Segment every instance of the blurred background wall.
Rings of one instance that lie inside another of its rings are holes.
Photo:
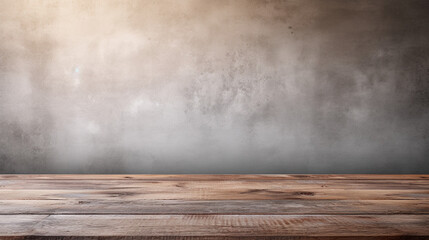
[[[429,0],[293,0],[275,1],[253,0],[69,0],[0,0],[0,173],[429,173]]]

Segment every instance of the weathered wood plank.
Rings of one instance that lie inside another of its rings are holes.
[[[181,192],[169,190],[163,191],[152,191],[145,189],[125,189],[103,190],[52,190],[45,189],[41,190],[2,190],[0,193],[0,199],[7,200],[47,200],[70,199],[74,200],[97,199],[147,200],[242,200],[286,200],[290,199],[323,200],[424,200],[429,198],[429,191],[425,190],[354,190],[340,189],[336,190],[308,189],[304,191],[300,189],[270,190],[264,189],[238,189],[234,190],[220,189],[209,190],[207,189],[186,189]]]
[[[117,215],[54,215],[46,216],[40,219],[41,215],[36,216],[18,215],[2,215],[0,219],[0,236],[7,236],[208,236],[216,236],[220,237],[233,236],[285,236],[328,237],[375,236],[379,237],[396,236],[429,236],[429,217],[422,215],[398,215],[388,216],[368,215],[364,216],[354,215],[345,216],[315,215],[310,216],[290,215],[250,215],[246,216],[228,215]]]
[[[175,181],[137,180],[131,179],[126,181],[113,179],[111,180],[96,180],[76,179],[54,180],[56,181],[42,179],[38,180],[26,179],[0,180],[0,187],[6,189],[17,189],[21,190],[32,189],[101,189],[128,188],[146,188],[150,189],[159,188],[167,189],[174,188],[205,188],[212,185],[223,186],[226,188],[236,187],[249,188],[268,188],[273,189],[280,188],[282,189],[287,188],[291,189],[294,188],[307,189],[312,188],[335,189],[371,189],[390,190],[397,189],[401,190],[408,189],[429,189],[429,180],[335,180],[290,180],[286,181],[280,180],[254,180],[250,181],[246,180],[225,180],[221,181],[217,180],[209,181]]]
[[[49,237],[53,239],[105,238],[142,239],[341,239],[429,239],[429,175],[0,175],[0,239],[33,239]]]
[[[6,215],[29,214],[55,215],[68,214],[142,214],[154,215],[158,214],[179,215],[191,214],[234,215],[285,215],[290,214],[294,215],[298,214],[327,215],[344,215],[357,214],[361,215],[374,214],[382,215],[401,214],[429,214],[429,200],[362,200],[358,201],[350,200],[326,200],[322,201],[306,200],[227,200],[201,201],[161,200],[136,200],[132,201],[118,200],[98,200],[88,199],[85,200],[0,200],[0,214]]]
[[[286,200],[290,199],[339,200],[424,200],[429,198],[429,192],[426,190],[348,190],[344,189],[338,190],[309,189],[305,191],[297,189],[278,190],[274,191],[263,189],[250,189],[231,191],[219,189],[211,191],[205,189],[197,190],[185,190],[182,192],[172,192],[168,191],[162,192],[152,192],[147,190],[131,189],[117,189],[115,190],[29,190],[25,191],[15,190],[2,190],[0,194],[0,199],[7,200],[46,200],[69,199],[77,200],[92,199],[112,199],[135,200],[143,199],[148,200],[244,200]]]
[[[48,180],[18,180],[0,180],[0,199],[7,200],[23,200],[90,199],[154,200],[160,199],[165,200],[285,200],[289,199],[356,200],[423,200],[429,198],[429,181],[425,180],[330,180],[290,180],[286,181],[278,180],[254,181],[238,180],[232,181],[149,181],[131,180],[127,181],[109,180],[59,180],[54,181]]]
[[[48,217],[48,215],[16,215],[4,216],[0,215],[0,240],[8,236],[26,236],[31,235],[37,223]]]
[[[117,175],[101,174],[23,174],[0,174],[0,179],[29,179],[36,180],[40,179],[57,180],[74,179],[85,180],[128,180],[132,179],[166,181],[190,181],[237,180],[310,180],[314,179],[327,180],[341,179],[346,180],[416,180],[420,179],[425,180],[429,180],[429,174],[403,174],[399,175],[381,174],[182,174],[178,175],[164,174],[160,175],[148,174],[129,174],[125,175],[119,174]]]
[[[5,215],[31,214],[52,215],[70,214],[79,215],[111,214],[114,215],[126,214],[141,215],[213,215],[299,215],[352,215],[350,214],[369,215],[416,214],[420,215],[425,214],[429,214],[429,200],[362,200],[358,201],[354,200],[324,200],[320,201],[308,200],[222,200],[200,201],[166,200],[135,200],[131,201],[121,200],[107,200],[87,199],[85,200],[0,200],[0,214]]]

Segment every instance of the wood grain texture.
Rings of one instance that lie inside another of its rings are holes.
[[[424,180],[306,180],[251,180],[222,180],[201,181],[157,180],[140,180],[130,179],[126,181],[120,180],[88,180],[84,179],[50,180],[43,179],[37,180],[21,179],[23,180],[2,180],[0,186],[2,190],[0,194],[0,199],[7,200],[24,200],[93,199],[152,200],[283,200],[291,199],[342,200],[423,200],[429,198],[429,180]]]
[[[35,214],[58,215],[81,215],[89,214],[94,215],[105,214],[124,215],[128,214],[141,215],[154,215],[158,214],[177,215],[186,215],[190,214],[199,215],[302,215],[315,215],[336,214],[349,215],[353,214],[368,215],[412,214],[416,215],[429,214],[429,200],[354,200],[325,200],[321,201],[307,200],[204,200],[200,201],[180,200],[113,200],[88,199],[84,200],[0,200],[0,215]]]
[[[267,180],[302,180],[317,179],[332,180],[336,179],[351,180],[361,179],[366,180],[416,180],[421,179],[425,180],[429,179],[429,175],[415,174],[417,175],[407,174],[396,175],[388,174],[189,174],[182,174],[178,175],[174,174],[164,174],[160,175],[148,174],[141,174],[137,175],[127,174],[118,174],[114,175],[106,174],[79,174],[78,176],[71,174],[0,174],[0,179],[27,179],[36,180],[40,179],[55,180],[67,179],[76,180],[76,179],[83,180],[127,180],[131,179],[148,180],[193,181],[234,180],[254,180],[258,181]]]
[[[365,216],[355,215],[350,216],[340,215],[312,215],[308,216],[292,215],[214,215],[90,215],[49,215],[41,219],[35,218],[36,224],[32,223],[27,216],[17,215],[1,216],[0,232],[9,231],[9,236],[29,235],[42,236],[58,235],[63,236],[73,236],[78,234],[85,236],[142,236],[257,236],[312,236],[316,237],[333,236],[406,236],[410,235],[425,236],[428,232],[427,228],[429,221],[426,216],[406,215],[379,216],[369,215]],[[9,230],[10,222],[21,227],[13,231]]]
[[[429,175],[424,175],[0,175],[0,239],[36,239],[40,238],[63,239],[208,239],[429,239]]]

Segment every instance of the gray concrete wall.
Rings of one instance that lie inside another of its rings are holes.
[[[231,0],[161,0],[157,1],[109,0],[27,0],[0,0],[0,173],[429,173],[429,0],[287,0],[283,1]]]

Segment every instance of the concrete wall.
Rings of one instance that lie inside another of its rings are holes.
[[[429,0],[296,0],[274,1],[252,0],[161,0],[157,1],[111,0],[0,0],[0,173],[429,173]]]

